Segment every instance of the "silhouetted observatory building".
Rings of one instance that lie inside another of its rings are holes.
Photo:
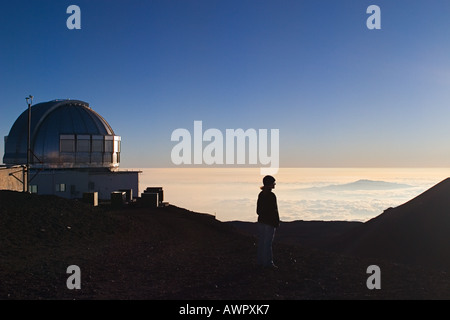
[[[98,192],[98,199],[110,199],[111,192],[119,190],[132,190],[133,195],[138,195],[139,171],[119,171],[121,148],[121,137],[116,135],[112,128],[104,118],[90,108],[88,103],[77,100],[55,100],[37,104],[31,107],[31,146],[32,154],[30,164],[30,189],[32,193],[43,194],[52,194],[67,198],[81,198],[85,192]],[[28,110],[26,110],[17,118],[5,140],[5,149],[3,162],[7,167],[27,164]]]

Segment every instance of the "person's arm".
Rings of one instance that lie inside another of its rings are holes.
[[[276,225],[277,224],[279,226],[280,221],[278,208],[276,195],[274,193],[274,207],[275,217],[277,221]]]
[[[261,215],[262,209],[261,198],[261,194],[258,195],[257,203],[257,207],[256,212],[258,216]]]

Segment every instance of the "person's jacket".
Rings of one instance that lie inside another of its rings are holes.
[[[264,190],[259,193],[257,202],[257,206],[258,222],[266,224],[272,226],[276,228],[279,227],[280,222],[276,196],[272,191]]]

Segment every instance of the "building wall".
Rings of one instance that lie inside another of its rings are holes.
[[[77,198],[82,198],[84,192],[88,192],[88,173],[84,171],[68,170],[58,171],[60,170],[44,170],[35,175],[30,184],[31,191],[37,185],[37,194],[48,195],[56,195],[64,198],[68,198],[72,199]]]
[[[138,195],[139,176],[139,172],[133,171],[128,172],[112,171],[99,172],[93,171],[85,171],[73,169],[74,170],[48,170],[42,171],[36,175],[30,183],[31,189],[37,185],[37,194],[49,194],[71,199],[78,198],[82,198],[84,192],[98,192],[98,198],[101,200],[109,200],[111,196],[111,192],[123,189],[132,189],[134,197]]]
[[[12,167],[0,167],[0,190],[4,190],[23,191],[23,183],[21,182],[23,179],[23,168],[19,166],[16,166]],[[26,173],[25,175],[25,180],[26,178]],[[14,178],[17,177],[18,179]],[[17,180],[20,179],[21,181]]]
[[[126,171],[122,172],[118,171],[119,172],[97,173],[91,173],[89,177],[89,181],[90,183],[98,193],[99,199],[110,199],[111,195],[111,192],[116,191],[123,189],[132,189],[133,197],[137,197],[139,192],[138,188],[139,184],[139,172],[133,171]]]

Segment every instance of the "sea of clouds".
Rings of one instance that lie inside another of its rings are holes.
[[[354,174],[336,174],[330,171],[329,175],[311,175],[307,180],[297,179],[292,175],[277,178],[277,185],[274,192],[277,196],[281,221],[308,220],[322,220],[326,221],[339,220],[364,222],[377,216],[390,207],[396,207],[412,199],[445,178],[445,172],[433,171],[426,172],[422,169],[416,171],[412,170],[396,175],[388,174],[384,177],[379,172],[375,175],[360,171]],[[221,221],[256,221],[256,199],[260,191],[259,176],[253,172],[243,171],[185,171],[175,168],[162,170],[154,169],[145,169],[141,176],[140,187],[141,191],[147,186],[163,186],[165,194],[165,200],[174,205],[194,211],[211,214]]]
[[[393,189],[387,188],[381,189],[345,190],[329,189],[326,187],[311,189],[305,189],[299,188],[292,190],[280,187],[279,190],[273,190],[277,196],[280,215],[281,220],[285,221],[302,220],[324,220],[328,221],[335,220],[358,221],[364,222],[382,213],[386,208],[398,206],[408,201],[427,189],[423,186],[404,186],[406,187]],[[255,221],[256,199],[257,193],[252,197],[237,197],[230,199],[213,198],[209,202],[210,208],[215,207],[216,216],[220,220],[232,220]],[[340,185],[332,184],[333,188]]]

